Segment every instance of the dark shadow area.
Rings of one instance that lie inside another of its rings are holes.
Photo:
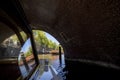
[[[6,59],[2,60],[2,62],[0,59],[0,79],[5,80],[17,80],[18,78],[19,76],[20,78],[20,73],[18,65],[17,60],[4,60]]]
[[[110,80],[108,79],[113,80],[119,80],[120,78],[119,76],[120,70],[112,68],[101,66],[95,64],[87,63],[76,61],[70,61],[66,60],[66,68],[64,70],[69,72],[66,74],[66,78],[68,78],[65,80],[75,80],[73,79],[82,80]]]

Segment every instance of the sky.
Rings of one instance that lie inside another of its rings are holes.
[[[51,35],[49,33],[45,33],[46,37],[50,40],[58,44],[60,43]]]
[[[28,39],[23,46],[20,52],[24,52],[24,53],[28,51],[28,50],[31,45],[30,39]]]

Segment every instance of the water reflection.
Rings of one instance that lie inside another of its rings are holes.
[[[38,55],[40,62],[41,66],[45,66],[43,67],[44,69],[44,71],[40,79],[41,80],[65,80],[62,78],[62,74],[60,77],[60,75],[58,76],[59,71],[58,70],[60,65],[59,62],[59,55],[45,54],[40,54]],[[62,67],[65,67],[64,59],[64,55],[62,55]],[[50,67],[54,66],[53,67],[53,68]]]
[[[52,65],[53,67],[57,69],[60,65],[59,62],[59,55],[47,54],[39,54],[38,57],[40,61],[41,66],[42,65],[45,65],[46,60],[48,63],[49,61],[48,65]],[[62,54],[62,64],[63,68],[65,65],[64,58],[64,54]]]

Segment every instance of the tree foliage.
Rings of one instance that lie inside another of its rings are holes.
[[[38,30],[33,30],[33,34],[34,38],[35,41],[37,46],[39,46],[39,49],[43,49],[44,48],[46,50],[55,50],[59,49],[59,45],[56,43],[52,41],[47,38],[45,32]],[[16,35],[14,35],[10,38],[15,42],[16,40],[16,42],[20,42],[19,41]],[[20,33],[22,36],[25,41],[27,38],[26,34],[24,32],[20,32]]]
[[[29,47],[28,51],[26,52],[25,57],[32,55],[33,51],[32,53],[32,47]]]
[[[15,34],[10,37],[14,42],[16,42],[14,41],[19,42],[19,40],[16,34]],[[28,38],[27,37],[26,35],[23,31],[21,32],[20,33],[24,41]]]
[[[53,49],[55,50],[58,49],[59,45],[56,43],[50,40],[46,37],[45,32],[37,30],[33,30],[34,37],[35,39],[36,45],[38,45],[42,48],[44,48],[48,50]]]

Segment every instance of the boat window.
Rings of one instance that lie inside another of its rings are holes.
[[[28,39],[23,46],[21,50],[18,58],[18,62],[19,66],[23,79],[26,78],[29,74],[30,76],[31,71],[32,72],[36,65],[35,62],[35,58],[34,57],[32,48],[30,39]]]
[[[16,35],[10,28],[6,27],[4,25],[0,24],[0,25],[5,27],[4,28],[0,28],[1,29],[0,36],[0,59],[5,58],[17,57],[19,53],[21,45],[19,41],[17,36]]]

